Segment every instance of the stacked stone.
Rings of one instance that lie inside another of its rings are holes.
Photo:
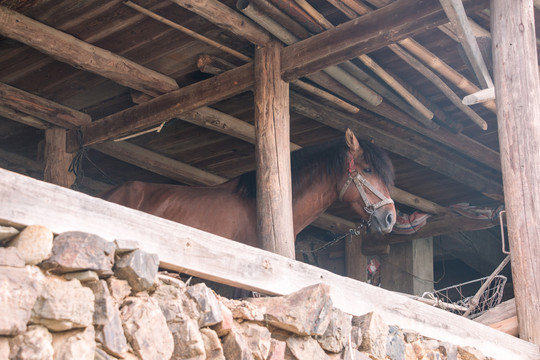
[[[230,300],[217,295],[203,283],[189,285],[170,274],[158,273],[158,256],[136,249],[137,245],[125,240],[107,241],[95,235],[79,232],[65,232],[54,237],[51,231],[42,226],[30,226],[19,233],[16,229],[0,226],[0,360],[9,359],[75,359],[79,360],[132,359],[248,360],[389,359],[423,360],[432,359],[485,359],[477,350],[443,343],[386,324],[374,312],[359,317],[347,315],[332,305],[328,285],[321,284],[310,286],[286,296]]]

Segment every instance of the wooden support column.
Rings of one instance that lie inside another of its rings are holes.
[[[384,289],[420,296],[427,291],[433,291],[433,243],[432,238],[421,239],[413,240],[412,242],[392,245],[388,255],[381,256],[381,284]]]
[[[540,224],[538,216],[540,212],[540,91],[533,0],[491,0],[491,22],[498,125],[507,220],[514,288],[519,324],[519,332],[521,338],[540,345],[540,276]]]
[[[69,188],[71,187],[75,180],[75,175],[69,172],[68,169],[74,155],[66,152],[66,129],[55,126],[45,130],[45,142],[44,159],[45,163],[44,170],[44,180],[51,183]]]
[[[257,204],[259,243],[262,248],[290,258],[295,258],[292,207],[292,200],[290,158],[289,89],[288,84],[281,79],[280,70],[280,55],[281,45],[276,41],[272,41],[262,48],[257,49],[255,55],[255,87],[254,91],[255,103],[256,160],[257,166]]]
[[[367,258],[362,252],[362,242],[363,234],[359,235],[355,235],[351,237],[347,237],[345,242],[346,246],[346,273],[348,277],[364,282],[368,281],[367,280]]]

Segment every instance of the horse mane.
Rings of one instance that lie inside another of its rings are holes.
[[[323,177],[330,177],[338,174],[342,174],[347,171],[346,156],[348,147],[343,136],[328,142],[310,146],[297,150],[291,153],[291,164],[292,188],[293,196],[314,180]],[[390,160],[386,152],[379,147],[368,141],[363,140],[359,140],[360,145],[364,151],[364,159],[370,166],[375,174],[380,177],[388,188],[392,187],[394,182],[394,169]],[[235,180],[237,180],[236,192],[250,198],[256,198],[256,172],[252,171],[241,175]]]

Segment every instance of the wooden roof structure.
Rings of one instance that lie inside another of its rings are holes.
[[[255,169],[253,71],[255,51],[277,38],[281,44],[281,75],[290,85],[290,140],[292,149],[329,140],[351,128],[359,138],[371,139],[389,152],[396,171],[396,187],[393,196],[399,208],[409,212],[415,209],[434,214],[423,236],[489,227],[496,224],[449,216],[446,206],[462,202],[477,206],[496,207],[504,202],[495,101],[489,100],[470,106],[461,104],[463,97],[494,87],[491,78],[490,1],[463,1],[464,11],[452,0],[258,0],[236,2],[229,0],[90,0],[82,2],[66,0],[0,0],[0,166],[39,178],[57,178],[46,170],[64,160],[52,157],[56,140],[72,154],[85,145],[92,163],[85,161],[81,191],[96,195],[107,188],[107,179],[117,183],[134,180],[200,185],[213,185]],[[338,203],[314,225],[337,231],[352,226],[360,219]],[[390,241],[402,241],[410,238],[390,235]]]

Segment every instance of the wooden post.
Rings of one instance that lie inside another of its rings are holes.
[[[66,153],[66,129],[58,127],[52,127],[45,130],[45,142],[44,159],[45,163],[44,172],[44,180],[51,183],[69,188],[75,182],[75,175],[67,170],[73,158],[73,154]]]
[[[533,0],[491,0],[491,22],[493,45],[493,57],[496,93],[498,126],[509,240],[510,246],[514,290],[516,301],[520,337],[536,344],[540,344],[540,276],[540,222],[538,216],[540,212],[540,89],[535,30]]]
[[[255,104],[256,159],[257,167],[257,203],[259,242],[262,248],[290,258],[295,258],[292,208],[292,191],[291,187],[289,117],[289,85],[281,79],[280,70],[280,52],[281,46],[276,40],[263,47],[257,49],[255,55],[255,88],[254,92]]]
[[[346,238],[345,242],[346,246],[345,257],[346,255],[346,272],[348,277],[364,282],[368,281],[367,280],[367,258],[362,252],[362,240],[363,234],[359,235],[356,235]]]

